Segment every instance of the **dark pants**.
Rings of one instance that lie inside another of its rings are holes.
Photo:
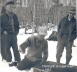
[[[11,62],[12,60],[12,55],[10,49],[12,47],[14,55],[15,61],[19,62],[20,60],[20,55],[18,51],[17,40],[17,38],[15,34],[6,34],[8,35],[3,34],[3,38],[2,36],[4,47],[3,46],[6,57],[6,61],[8,62]],[[2,52],[3,52],[3,51],[2,50]]]
[[[26,56],[18,65],[18,67],[17,65],[18,70],[23,70],[30,69],[30,68],[35,66],[36,65],[41,62],[41,60],[35,61],[33,61],[29,60]]]
[[[3,59],[6,60],[6,56],[4,48],[3,40],[1,38],[1,51],[2,61]]]
[[[56,53],[57,62],[60,62],[60,59],[62,55],[64,48],[65,46],[66,48],[66,64],[68,64],[72,56],[71,54],[72,52],[72,47],[73,41],[69,41],[69,40],[68,36],[64,35],[63,37],[62,35],[62,38],[58,40],[57,49],[57,55]]]
[[[2,60],[5,59],[6,61],[6,55],[5,51],[6,43],[5,44],[6,40],[6,35],[4,33],[1,37],[1,52]]]

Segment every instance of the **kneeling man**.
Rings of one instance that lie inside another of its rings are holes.
[[[19,63],[17,67],[19,70],[23,70],[30,69],[32,67],[33,67],[38,64],[46,61],[48,56],[48,44],[46,39],[44,39],[45,35],[47,35],[47,28],[45,27],[39,27],[38,30],[38,35],[36,36],[33,35],[26,40],[25,42],[20,45],[20,51],[23,53],[25,53],[25,49],[28,48],[27,53],[23,60]]]

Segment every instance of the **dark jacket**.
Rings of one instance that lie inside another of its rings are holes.
[[[7,13],[3,13],[0,17],[1,23],[0,22],[1,26],[1,34],[5,33],[3,32],[6,31],[8,32],[6,33],[10,33],[10,28],[9,15],[8,17]],[[16,36],[18,34],[19,30],[19,22],[16,14],[13,14],[14,25],[14,29]]]
[[[69,36],[69,40],[73,40],[72,41],[76,38],[76,19],[73,17],[68,23],[68,14],[67,16],[60,20],[58,27],[58,39],[62,37],[64,34],[66,30],[66,34],[67,33],[66,28],[68,30],[68,34],[67,35]]]

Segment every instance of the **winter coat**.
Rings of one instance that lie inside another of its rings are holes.
[[[58,27],[58,39],[62,37],[65,33],[66,32],[69,38],[69,40],[73,41],[76,37],[76,19],[73,17],[69,22],[68,19],[68,14],[67,16],[60,20]]]
[[[0,17],[1,23],[0,27],[1,25],[1,35],[5,32],[3,31],[7,31],[8,34],[10,30],[10,26],[9,17],[7,14],[8,13],[3,13]],[[19,22],[16,14],[13,14],[14,27],[15,34],[17,35],[19,31]]]

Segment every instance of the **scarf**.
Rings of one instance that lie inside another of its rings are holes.
[[[10,33],[14,33],[14,25],[13,14],[12,12],[8,13],[7,11],[7,15],[9,16],[10,28]]]

